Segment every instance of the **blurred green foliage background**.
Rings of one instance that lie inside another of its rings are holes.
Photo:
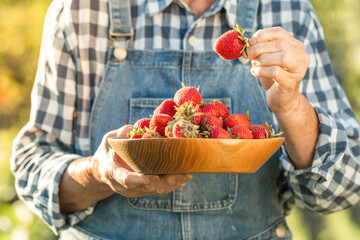
[[[22,202],[18,200],[14,187],[14,179],[9,169],[9,161],[12,141],[20,129],[28,121],[30,106],[30,93],[36,71],[44,17],[51,0],[0,0],[0,7],[0,240],[25,240],[29,239],[46,240],[57,239],[42,221],[31,213]],[[327,46],[333,65],[336,74],[348,96],[358,118],[360,118],[360,0],[311,0],[324,29]],[[289,224],[293,232],[295,240],[345,240],[360,239],[360,203],[352,208],[341,212],[323,216],[318,215],[297,208],[293,210],[288,218]]]

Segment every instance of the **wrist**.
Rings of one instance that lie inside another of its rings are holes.
[[[283,131],[285,139],[285,146],[292,161],[294,165],[295,169],[306,169],[312,165],[313,157],[315,152],[319,131],[318,127],[319,123],[316,112],[312,106],[302,94],[301,94],[296,105],[288,111],[276,113],[274,113],[276,117],[280,127],[281,131]]]
[[[287,99],[286,101],[283,101],[287,104],[283,104],[277,107],[272,109],[273,113],[274,113],[278,120],[284,119],[286,120],[290,118],[296,118],[300,116],[300,115],[304,113],[304,106],[308,104],[308,102],[304,96],[300,93],[298,93],[291,96],[291,99]]]
[[[94,161],[93,157],[86,157],[83,164],[85,164],[79,169],[82,169],[82,184],[83,186],[94,194],[105,194],[105,195],[114,193],[108,185],[101,179],[98,166],[96,165],[96,161]]]
[[[84,210],[89,207],[101,200],[106,198],[110,196],[114,193],[109,186],[105,184],[98,181],[94,176],[91,167],[92,164],[91,157],[85,157],[87,158],[78,159],[70,163],[64,173],[60,182],[59,191],[59,196],[60,206],[61,212],[65,214],[74,212]]]

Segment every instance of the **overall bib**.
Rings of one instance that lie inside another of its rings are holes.
[[[279,160],[280,150],[254,174],[193,174],[193,179],[185,187],[165,195],[155,195],[138,198],[129,198],[116,194],[98,203],[93,214],[62,234],[62,239],[234,239],[291,239],[291,234],[286,226],[279,202],[277,182],[280,171]],[[110,33],[115,40],[114,46],[110,48],[106,71],[93,105],[90,128],[91,152],[95,152],[105,133],[130,123],[134,123],[141,118],[148,117],[163,100],[172,98],[183,82],[187,86],[199,86],[204,102],[217,99],[223,102],[229,109],[230,113],[244,113],[249,110],[252,123],[259,124],[265,120],[272,123],[272,115],[266,104],[264,91],[257,79],[250,75],[250,63],[242,64],[239,60],[225,61],[214,52],[158,51],[127,49],[127,57],[119,62],[118,48],[126,48],[128,40],[132,38],[130,10],[130,3],[125,0],[111,0],[110,5]],[[237,22],[246,29],[254,30],[254,25],[258,4],[257,0],[240,1]],[[279,225],[283,231],[279,238]]]

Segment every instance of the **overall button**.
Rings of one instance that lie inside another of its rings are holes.
[[[125,48],[116,48],[114,51],[114,55],[117,60],[120,61],[124,60],[126,58],[127,54],[127,52]]]
[[[198,39],[194,36],[190,36],[188,40],[188,42],[192,47],[193,45],[193,47],[197,45],[198,41]]]
[[[285,237],[286,233],[286,229],[284,225],[280,224],[276,229],[276,236],[280,238],[281,238]]]

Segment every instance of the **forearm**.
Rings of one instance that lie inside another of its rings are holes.
[[[91,173],[90,169],[91,167],[91,157],[85,157],[71,162],[64,172],[63,176],[62,176],[59,188],[59,195],[60,207],[61,213],[66,214],[84,210],[101,200],[106,198],[110,196],[114,193],[108,185],[98,182]]]
[[[274,113],[278,121],[280,129],[284,132],[285,142],[285,146],[290,157],[294,165],[295,169],[304,169],[310,167],[312,163],[317,142],[319,134],[319,121],[315,112],[313,108],[303,95],[300,95],[299,99],[295,107],[288,112],[284,112]]]

